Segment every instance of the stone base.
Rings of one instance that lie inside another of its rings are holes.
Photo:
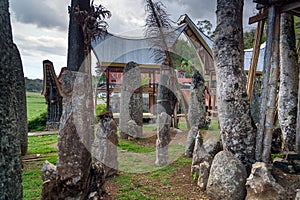
[[[60,122],[46,122],[46,130],[50,131],[51,130],[58,130],[59,128],[59,126]]]

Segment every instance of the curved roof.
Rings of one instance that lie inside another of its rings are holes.
[[[92,42],[93,50],[97,57],[100,62],[119,63],[127,63],[133,61],[139,64],[146,64],[157,65],[154,58],[154,53],[155,49],[154,45],[156,38],[153,37],[149,38],[128,38],[114,35],[108,32],[105,36],[99,38]],[[178,27],[171,32],[166,34],[168,48],[170,49],[175,43],[178,38],[183,31],[186,26],[185,24]]]

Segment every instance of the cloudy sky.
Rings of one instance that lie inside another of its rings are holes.
[[[24,71],[25,76],[31,78],[42,78],[42,61],[49,58],[54,64],[56,73],[59,73],[61,67],[66,66],[67,60],[67,51],[68,19],[68,6],[72,0],[53,0],[49,1],[33,0],[10,0],[10,9],[14,40],[20,50],[23,63]],[[112,15],[111,19],[107,20],[109,27],[108,31],[115,34],[133,36],[141,32],[145,23],[144,0],[96,0],[93,2],[97,5],[101,4],[111,11]],[[216,19],[215,14],[216,4],[216,0],[162,0],[173,21],[177,21],[181,14],[188,14],[196,24],[200,20],[206,19],[212,22],[214,28]],[[256,13],[255,4],[250,0],[245,0],[244,15],[244,29],[250,29],[247,24],[248,18]]]

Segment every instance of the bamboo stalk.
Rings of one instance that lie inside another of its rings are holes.
[[[267,35],[266,48],[264,60],[263,76],[262,85],[261,97],[260,118],[260,122],[256,138],[256,143],[255,158],[257,161],[261,161],[263,139],[265,123],[265,116],[267,103],[267,99],[268,87],[270,70],[271,66],[272,50],[273,34],[275,27],[275,6],[273,5],[269,8],[268,17],[268,28]]]
[[[263,145],[262,161],[265,162],[269,162],[270,160],[271,148],[272,139],[272,135],[274,127],[275,116],[276,110],[276,101],[278,93],[278,83],[280,72],[280,57],[279,53],[280,31],[280,13],[276,11],[275,12],[275,25],[274,36],[273,45],[274,45],[273,49],[273,53],[271,66],[271,70],[269,84],[269,95],[268,99],[266,116],[265,127]]]

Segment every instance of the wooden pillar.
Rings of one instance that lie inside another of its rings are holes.
[[[269,76],[270,72],[272,55],[273,49],[273,45],[272,44],[274,36],[273,35],[275,27],[275,6],[273,5],[269,8],[268,17],[268,26],[267,35],[266,48],[264,60],[263,75],[261,94],[261,99],[260,118],[260,122],[259,127],[256,138],[256,147],[255,158],[257,161],[261,161],[261,159],[263,148],[263,144],[262,146],[263,141],[265,122],[265,118],[267,102],[268,85],[269,81]]]
[[[260,46],[263,33],[264,25],[264,20],[260,21],[259,20],[255,35],[253,52],[252,55],[250,67],[248,75],[247,84],[247,86],[246,87],[249,101],[251,102],[251,98],[252,98],[254,82],[256,74],[257,65],[260,52]],[[262,13],[262,10],[260,10],[260,13]]]
[[[106,74],[107,75],[106,82],[106,95],[107,93],[106,97],[107,99],[106,106],[106,111],[110,111],[110,98],[109,83],[109,78],[110,72],[109,67],[107,67]]]
[[[273,45],[274,45],[272,49],[272,57],[270,75],[269,85],[268,86],[269,88],[267,104],[267,108],[265,118],[265,126],[263,144],[262,161],[265,162],[269,162],[270,160],[271,147],[272,139],[272,135],[274,127],[276,108],[276,103],[278,91],[278,83],[280,72],[280,57],[279,53],[280,33],[280,14],[276,9],[275,12],[275,19]]]

